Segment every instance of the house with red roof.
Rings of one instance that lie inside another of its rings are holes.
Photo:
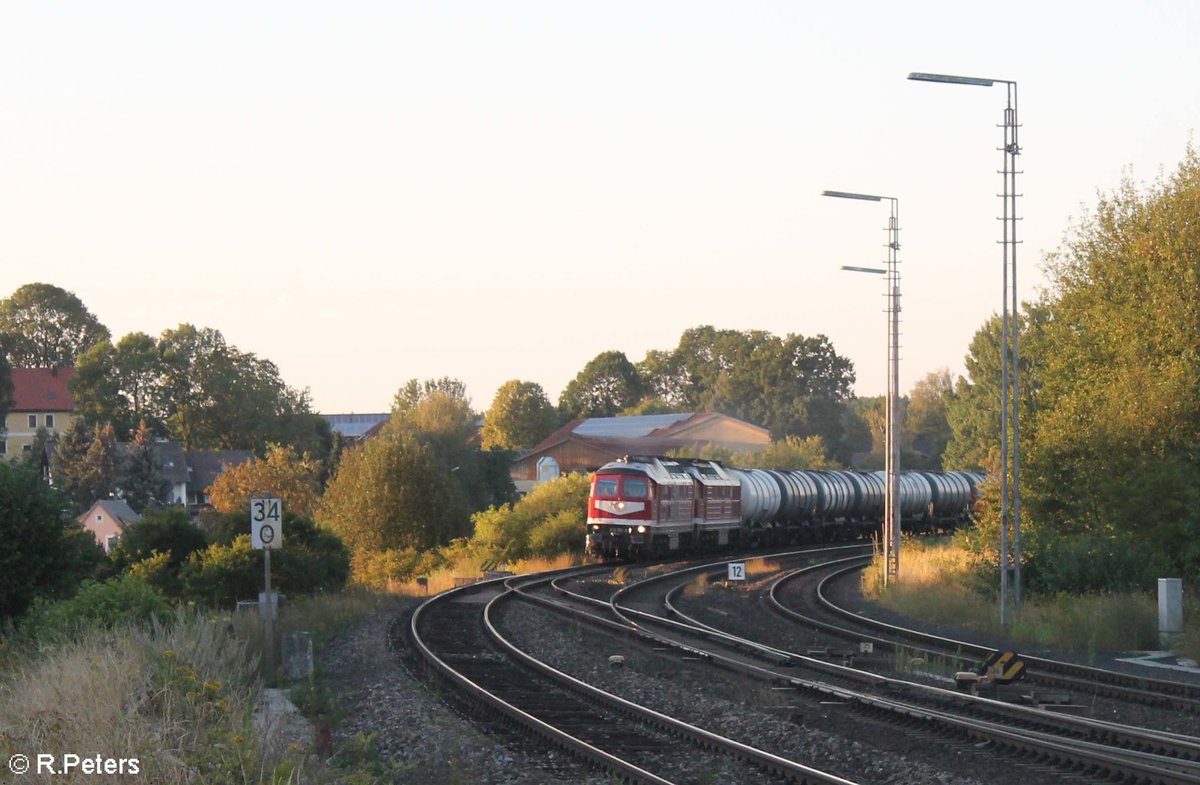
[[[0,436],[0,459],[17,460],[31,452],[38,430],[42,428],[52,437],[66,430],[74,419],[75,405],[68,385],[75,372],[75,368],[58,368],[12,368],[14,402],[5,419],[5,433]]]

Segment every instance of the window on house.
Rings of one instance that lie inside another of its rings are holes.
[[[106,552],[110,551],[118,544],[120,539],[120,535],[113,534],[106,537],[105,548]]]
[[[0,440],[0,455],[7,455],[7,440]]]
[[[48,429],[54,427],[55,423],[55,418],[53,414],[46,414],[45,417],[45,425]]]
[[[24,444],[26,445],[22,445],[22,451],[25,453],[32,453],[32,445],[30,444]]]
[[[33,429],[37,429],[37,417],[34,413],[33,415],[28,415],[27,420],[29,428]]]

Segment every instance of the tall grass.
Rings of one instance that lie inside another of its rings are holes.
[[[0,674],[0,760],[18,754],[79,755],[80,757],[138,758],[141,781],[161,783],[305,783],[307,763],[302,751],[269,749],[258,741],[250,716],[258,693],[255,659],[247,654],[245,642],[232,635],[227,621],[181,612],[168,624],[126,625],[109,630],[81,629],[75,640],[38,648],[18,645],[6,654]],[[79,769],[69,773],[39,773],[35,768],[21,781],[58,785],[93,782],[98,778]]]
[[[1157,621],[1155,599],[1147,594],[1096,594],[1023,597],[1021,610],[1007,631],[1000,624],[996,598],[980,594],[972,588],[978,581],[973,569],[973,555],[962,546],[944,541],[932,542],[905,540],[898,581],[883,589],[883,560],[878,552],[863,576],[863,594],[904,615],[930,623],[954,625],[986,635],[1046,646],[1091,651],[1120,651],[1157,648]]]

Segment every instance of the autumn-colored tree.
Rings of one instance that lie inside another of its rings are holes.
[[[249,510],[249,499],[259,496],[273,496],[283,499],[284,509],[311,519],[316,512],[320,490],[321,463],[306,454],[300,455],[290,446],[270,444],[265,459],[248,461],[228,468],[217,477],[209,491],[213,507],[221,513],[232,513]]]

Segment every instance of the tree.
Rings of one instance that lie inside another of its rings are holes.
[[[89,576],[103,555],[93,538],[74,521],[61,516],[63,502],[58,492],[43,482],[37,472],[25,466],[0,461],[0,620],[10,619],[23,613],[35,598],[61,596],[73,590],[83,578]]]
[[[923,468],[943,469],[942,456],[952,434],[947,417],[947,410],[954,397],[953,381],[949,369],[942,369],[927,374],[915,384],[909,395],[902,422],[901,443],[907,451],[924,456]]]
[[[82,421],[73,421],[60,438],[51,463],[51,472],[55,485],[81,509],[85,509],[98,499],[108,498],[115,488],[117,472],[116,438],[111,425],[101,425],[90,426]]]
[[[249,511],[249,500],[257,496],[268,495],[282,498],[284,509],[310,519],[316,511],[320,491],[319,480],[322,464],[307,454],[299,455],[292,447],[270,444],[265,459],[248,461],[228,468],[217,477],[209,492],[213,508],[222,513],[241,513]]]
[[[77,415],[93,423],[111,422],[117,434],[129,434],[144,422],[153,435],[165,436],[167,432],[165,422],[168,413],[163,408],[167,402],[158,390],[163,375],[156,340],[145,333],[135,332],[124,336],[114,345],[106,341],[95,344],[77,359],[76,372],[71,384]]]
[[[92,346],[108,340],[109,332],[74,293],[43,282],[22,285],[9,297],[0,301],[0,333],[3,337],[5,353],[12,367],[45,368],[74,366],[77,357]]]
[[[307,391],[297,391],[284,384],[275,364],[229,345],[219,331],[183,323],[177,328],[164,331],[157,341],[142,333],[128,334],[114,346],[104,341],[82,356],[71,388],[79,414],[92,423],[111,423],[120,434],[128,433],[144,420],[154,435],[168,436],[182,442],[185,449],[264,449],[269,442],[293,445],[321,459],[327,454],[331,437],[326,420],[312,413]]]
[[[470,513],[507,500],[513,495],[513,487],[506,470],[497,471],[508,457],[495,451],[482,452],[468,442],[478,429],[478,416],[472,409],[462,381],[444,377],[419,383],[413,378],[396,394],[392,417],[385,429],[399,434],[411,436],[430,447],[432,459],[445,475],[449,488],[451,529],[456,537],[469,531]]]
[[[337,473],[330,482],[318,506],[317,522],[338,535],[354,553],[409,548],[429,549],[445,543],[460,533],[461,526],[456,519],[453,485],[447,481],[447,473],[430,446],[413,435],[388,427],[379,436],[344,454]]]
[[[1181,573],[1200,567],[1200,376],[1200,158],[1191,148],[1175,172],[1144,189],[1127,181],[1070,231],[1063,247],[1048,260],[1054,291],[1046,306],[1051,316],[1044,328],[1044,349],[1033,357],[1040,362],[1036,418],[1022,433],[1030,515],[1058,537],[1074,534],[1117,542],[1119,537],[1152,544]]]
[[[560,397],[559,407],[567,418],[599,417],[610,417],[627,408],[636,405],[643,397],[644,386],[637,369],[621,351],[607,351],[598,355],[586,364],[584,368],[566,387]]]
[[[638,368],[642,383],[655,399],[689,411],[717,411],[768,427],[774,438],[820,436],[832,454],[847,463],[852,449],[845,443],[844,402],[849,398],[854,376],[852,363],[837,354],[825,336],[808,337],[792,334],[780,338],[764,331],[719,330],[707,325],[685,330],[675,350],[649,352]]]
[[[947,402],[946,416],[951,435],[942,458],[943,465],[957,469],[998,466],[1000,454],[1000,401],[1002,324],[998,315],[994,315],[974,334],[965,363],[968,376],[957,379],[954,392]],[[1032,434],[1033,414],[1040,385],[1040,356],[1045,352],[1039,347],[1040,335],[1051,316],[1044,306],[1027,304],[1020,320],[1021,330],[1020,342],[1021,422],[1023,440]]]
[[[134,511],[140,513],[153,506],[164,503],[168,498],[171,487],[161,473],[156,462],[153,449],[153,438],[144,420],[135,431],[121,461],[116,480],[121,496]]]
[[[558,426],[558,415],[539,383],[510,380],[498,389],[491,407],[485,415],[482,433],[482,447],[487,450],[497,449],[514,450],[529,448],[539,443]]]

